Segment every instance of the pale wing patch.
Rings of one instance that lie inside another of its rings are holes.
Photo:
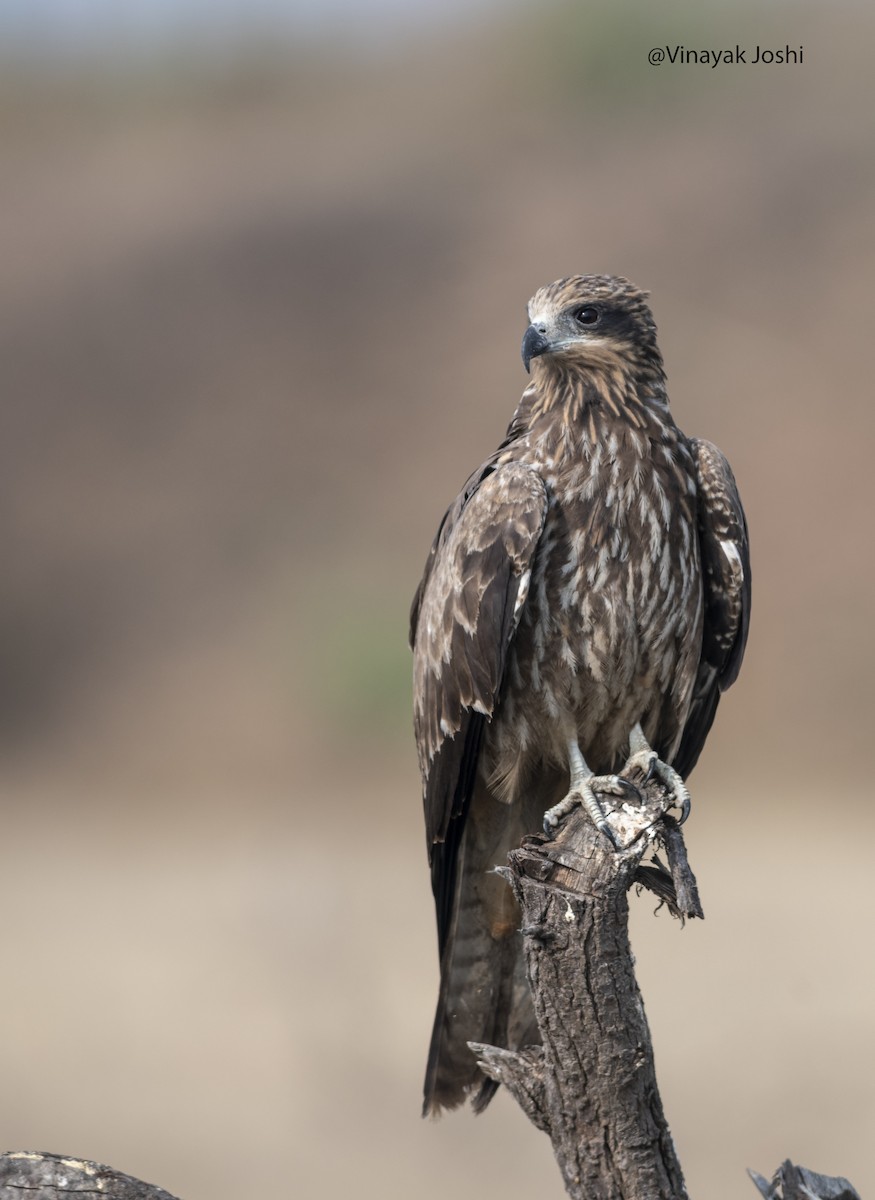
[[[742,579],[744,578],[744,569],[740,553],[738,547],[735,542],[721,539],[720,545],[725,555],[733,569],[738,572]]]
[[[531,577],[531,570],[527,569],[521,575],[519,579],[518,590],[514,608],[514,622],[516,622],[519,613],[526,601],[528,594]]]

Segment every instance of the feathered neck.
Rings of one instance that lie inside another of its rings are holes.
[[[544,441],[560,440],[570,447],[582,442],[592,444],[613,433],[622,437],[626,431],[655,432],[675,427],[669,411],[662,360],[643,362],[633,373],[616,361],[596,367],[539,358],[533,364],[533,381],[524,393],[508,429],[505,444],[527,434]]]

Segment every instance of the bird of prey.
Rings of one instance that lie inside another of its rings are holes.
[[[616,774],[629,756],[662,776],[686,816],[690,800],[683,781],[700,755],[722,692],[736,680],[744,653],[750,608],[750,569],[746,522],[733,475],[724,455],[709,442],[684,436],[670,415],[663,365],[647,295],[622,277],[585,275],[564,278],[539,290],[530,302],[521,356],[532,376],[500,446],[469,478],[438,528],[412,607],[410,634],[414,657],[414,724],[423,784],[426,827],[437,916],[441,981],[425,1082],[424,1113],[437,1113],[470,1099],[476,1112],[485,1108],[497,1085],[481,1075],[468,1041],[517,1048],[539,1040],[522,960],[518,909],[506,882],[492,871],[525,834],[553,825],[577,802],[610,837],[601,795],[623,792]]]

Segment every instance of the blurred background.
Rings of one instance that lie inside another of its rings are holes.
[[[518,357],[526,300],[539,285],[572,271],[622,273],[651,290],[678,424],[719,443],[734,465],[752,526],[756,602],[747,661],[694,776],[688,843],[708,919],[682,931],[645,896],[633,906],[635,948],[665,1106],[693,1196],[752,1196],[745,1165],[769,1174],[785,1156],[873,1190],[872,842],[875,828],[865,750],[871,745],[873,638],[871,329],[875,194],[871,7],[860,3],[546,4],[412,0],[125,0],[4,0],[0,7],[0,336],[5,381],[0,450],[5,565],[0,586],[3,986],[0,990],[0,1142],[102,1160],[190,1200],[236,1200],[247,1195],[561,1197],[549,1144],[501,1093],[485,1115],[420,1121],[420,1087],[437,983],[436,949],[411,728],[407,612],[436,523],[466,475],[497,445],[526,380]],[[650,47],[804,49],[801,65],[647,65]]]

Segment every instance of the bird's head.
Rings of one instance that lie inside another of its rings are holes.
[[[656,341],[656,326],[646,301],[648,296],[624,278],[598,275],[578,275],[561,279],[538,290],[528,304],[529,326],[523,338],[522,357],[527,373],[533,360],[540,359],[543,368],[626,370],[651,366],[661,370],[661,360]]]

